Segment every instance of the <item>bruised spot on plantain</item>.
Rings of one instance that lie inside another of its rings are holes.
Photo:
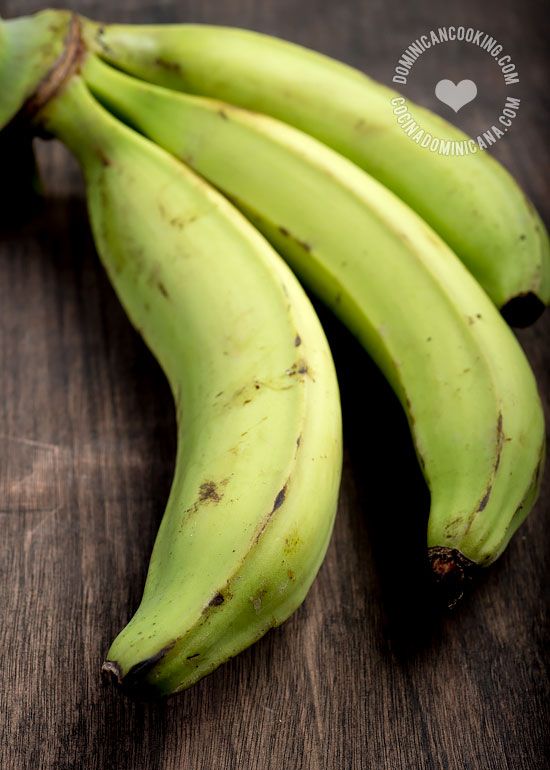
[[[177,62],[165,59],[162,57],[155,57],[154,64],[158,67],[166,71],[181,75],[183,74],[181,65]]]
[[[283,488],[280,490],[275,499],[273,508],[272,512],[276,511],[284,502],[286,497],[287,485],[286,483]]]
[[[219,492],[218,485],[213,481],[206,481],[201,484],[199,490],[199,502],[218,502],[222,499],[223,493]]]
[[[165,298],[169,298],[169,294],[168,291],[165,286],[161,281],[158,281],[157,286],[160,292]]]
[[[275,513],[283,504],[286,498],[288,484],[288,480],[276,496],[273,506],[271,510],[262,523],[254,538],[254,543],[258,543],[273,517]]]
[[[290,377],[292,377],[298,374],[301,375],[305,375],[309,374],[309,369],[308,365],[306,361],[301,359],[294,363],[290,368],[286,370],[286,374]]]
[[[284,546],[283,550],[285,555],[291,555],[295,554],[298,550],[301,544],[301,540],[297,532],[293,532],[286,537],[284,541]]]
[[[477,510],[477,512],[483,511],[486,507],[488,503],[491,493],[492,489],[492,485],[489,485],[489,486],[480,501]]]
[[[218,606],[224,603],[225,599],[224,597],[220,592],[213,597],[209,603],[209,606]]]
[[[494,473],[496,474],[500,463],[502,448],[505,438],[503,428],[503,419],[502,414],[500,411],[497,420],[496,437],[496,441],[497,449],[495,462],[494,467]]]
[[[253,606],[254,610],[258,613],[262,608],[262,604],[265,597],[267,593],[267,587],[262,587],[250,600]]]
[[[458,529],[463,521],[462,516],[458,516],[451,521],[445,525],[445,529],[446,533],[450,538],[455,537]]]
[[[112,165],[112,161],[101,147],[96,147],[95,150],[97,156],[101,163],[104,167],[108,167]]]

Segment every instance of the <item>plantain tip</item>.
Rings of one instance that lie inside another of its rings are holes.
[[[523,328],[532,324],[541,316],[545,309],[545,304],[537,295],[532,292],[528,292],[512,298],[501,308],[501,314],[508,324],[517,328]]]
[[[445,604],[451,610],[462,598],[478,569],[477,565],[456,549],[443,546],[436,546],[428,548],[428,556],[432,577],[437,599]]]
[[[121,669],[117,662],[108,660],[103,663],[101,671],[104,681],[112,683],[118,686],[122,685],[123,678]]]
[[[162,693],[148,678],[150,673],[155,667],[173,647],[176,642],[173,641],[148,658],[137,663],[124,675],[120,666],[116,661],[106,660],[102,666],[102,675],[105,681],[112,683],[126,695],[136,700],[156,700]]]

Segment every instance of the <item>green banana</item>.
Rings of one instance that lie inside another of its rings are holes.
[[[8,21],[0,19],[0,129],[4,128],[17,114],[30,98],[35,103],[47,98],[62,79],[64,70],[63,64],[71,59],[75,48],[80,45],[79,25],[77,19],[68,12],[47,10],[28,17],[23,17]],[[40,86],[55,65],[58,79],[49,81],[48,95],[41,93]]]
[[[396,93],[349,67],[291,43],[246,30],[200,25],[174,25],[152,26],[106,25],[83,21],[85,36],[88,47],[118,68],[158,85],[214,98],[272,116],[305,131],[345,155],[384,184],[417,211],[452,248],[511,322],[522,326],[533,321],[550,301],[550,249],[548,236],[537,213],[507,171],[483,151],[461,157],[446,156],[423,149],[401,129],[390,102]],[[461,131],[427,110],[409,103],[407,107],[418,124],[433,136],[462,142],[468,138]]]
[[[427,540],[435,574],[456,581],[456,591],[471,564],[486,566],[498,557],[536,499],[544,447],[544,419],[535,381],[518,342],[482,289],[441,239],[401,200],[349,161],[307,135],[272,118],[201,97],[185,95],[133,79],[90,55],[82,66],[82,76],[96,96],[114,112],[181,159],[237,203],[274,244],[301,278],[328,304],[361,341],[388,378],[407,413],[418,455],[432,496]]]
[[[68,12],[46,11],[30,16],[7,21],[0,18],[0,165],[4,177],[9,185],[9,193],[0,210],[0,222],[13,224],[21,220],[38,203],[41,186],[32,144],[32,136],[28,129],[28,117],[45,100],[50,96],[62,79],[66,64],[71,60],[75,46],[81,44],[78,20]],[[57,74],[55,78],[48,78],[49,73],[55,68]]]
[[[285,620],[302,602],[323,558],[334,522],[341,467],[341,423],[337,384],[329,348],[319,322],[305,294],[284,262],[234,207],[182,164],[113,118],[93,98],[77,75],[35,118],[40,127],[69,145],[83,168],[92,227],[100,256],[123,306],[164,369],[177,405],[178,447],[173,486],[155,544],[141,605],[110,647],[104,670],[128,689],[167,694],[184,689]]]

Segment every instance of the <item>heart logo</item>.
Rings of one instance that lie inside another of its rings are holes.
[[[435,95],[440,101],[453,109],[456,113],[463,107],[470,102],[474,100],[477,94],[477,86],[472,80],[466,79],[461,81],[457,84],[450,80],[446,79],[442,79],[436,84],[435,91]]]

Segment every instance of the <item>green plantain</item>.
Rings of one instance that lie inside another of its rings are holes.
[[[83,67],[83,76],[99,99],[161,146],[178,156],[231,198],[269,238],[297,273],[338,315],[369,351],[392,385],[406,412],[432,499],[428,528],[428,547],[436,575],[459,578],[473,565],[487,566],[498,557],[535,502],[544,450],[544,418],[534,378],[521,348],[493,304],[446,244],[402,201],[346,159],[304,133],[274,119],[209,99],[181,94],[134,79],[89,56]]]
[[[40,127],[64,141],[76,155],[84,171],[90,217],[98,251],[123,306],[164,369],[175,398],[178,424],[178,449],[172,489],[152,555],[143,598],[134,617],[113,642],[104,668],[129,690],[168,694],[187,687],[285,620],[301,604],[322,561],[333,525],[341,468],[341,423],[337,384],[329,348],[316,315],[294,276],[265,240],[223,197],[165,152],[117,121],[98,105],[76,76],[36,116]]]
[[[273,116],[304,131],[345,155],[384,184],[421,215],[452,248],[511,322],[520,326],[532,322],[550,301],[550,246],[547,232],[535,210],[508,172],[484,151],[462,156],[442,155],[423,148],[409,137],[398,122],[391,102],[398,94],[344,64],[288,42],[246,30],[202,25],[166,25],[158,26],[102,25],[84,21],[87,44],[106,60],[137,77],[169,88],[210,97]],[[449,123],[417,105],[408,102],[408,110],[422,129],[436,137],[464,143],[469,138]]]

